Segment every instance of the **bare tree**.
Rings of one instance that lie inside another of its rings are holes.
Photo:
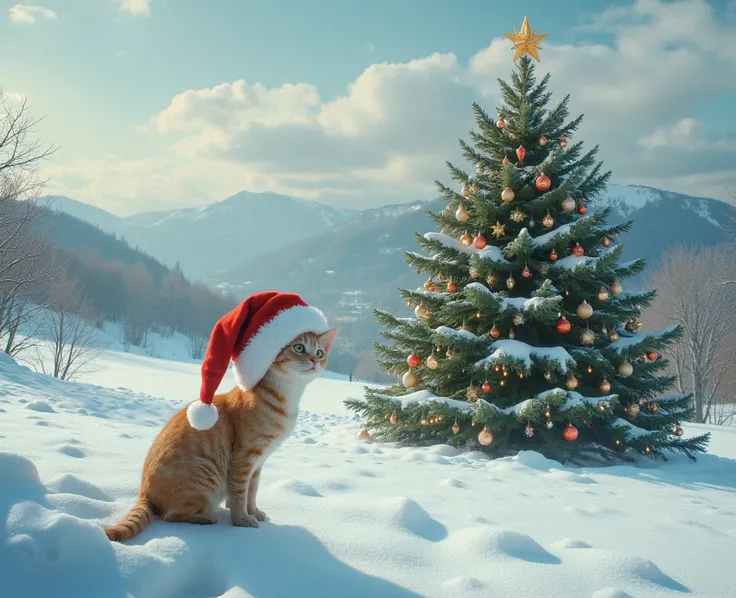
[[[203,335],[195,333],[191,333],[188,335],[189,341],[189,354],[194,359],[202,359],[209,340]]]
[[[733,314],[736,307],[736,286],[723,286],[723,281],[735,278],[734,257],[725,245],[696,250],[680,247],[673,248],[662,258],[658,272],[654,275],[653,286],[657,291],[657,298],[650,310],[664,321],[681,325],[684,331],[682,339],[667,350],[680,393],[693,393],[695,402],[696,422],[706,422],[712,418],[714,408],[721,402],[729,402],[724,384],[736,358],[736,346],[731,342],[736,332],[736,319]]]
[[[38,351],[38,368],[45,373],[61,379],[68,380],[85,373],[92,371],[92,362],[99,354],[99,331],[96,325],[99,315],[92,308],[83,293],[80,283],[66,273],[62,273],[56,280],[52,291],[50,308],[48,309],[43,332],[50,345],[50,355]]]
[[[44,183],[37,176],[38,166],[54,152],[54,148],[43,148],[33,137],[38,120],[34,119],[25,101],[17,105],[9,100],[0,88],[0,344],[0,348],[9,353],[15,354],[28,345],[36,330],[31,322],[37,322],[42,306],[35,302],[42,284],[48,283],[53,274],[48,245],[45,239],[45,228],[36,226],[42,207],[36,202]],[[20,331],[30,323],[30,329],[21,336]]]

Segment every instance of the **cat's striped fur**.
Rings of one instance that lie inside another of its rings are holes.
[[[217,510],[223,499],[227,500],[233,526],[255,527],[267,517],[257,506],[256,501],[262,466],[267,458],[288,436],[295,426],[300,399],[307,384],[316,378],[327,364],[327,355],[338,331],[333,329],[321,335],[307,333],[299,336],[283,349],[259,384],[252,390],[233,389],[228,393],[215,396],[213,403],[218,409],[219,417],[213,428],[203,431],[196,430],[189,425],[185,408],[176,413],[153,442],[145,461],[138,501],[119,524],[105,530],[106,535],[113,541],[123,541],[135,537],[156,515],[166,521],[211,524],[217,521]]]

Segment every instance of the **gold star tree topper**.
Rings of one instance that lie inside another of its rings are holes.
[[[534,60],[540,61],[537,50],[541,49],[539,43],[543,40],[548,37],[548,34],[536,34],[536,30],[531,30],[526,16],[525,15],[522,26],[520,31],[514,28],[515,33],[504,33],[503,36],[513,42],[515,51],[514,62],[526,54],[530,55]]]

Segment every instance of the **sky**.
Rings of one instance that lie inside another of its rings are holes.
[[[587,0],[500,2],[493,0],[311,0],[36,0],[25,2],[0,0],[0,82],[6,103],[25,99],[41,121],[35,129],[38,139],[59,149],[41,168],[50,193],[63,194],[123,216],[144,211],[196,206],[220,200],[241,190],[280,192],[354,210],[435,197],[435,179],[450,183],[446,160],[467,168],[457,145],[475,127],[471,107],[476,100],[492,115],[500,104],[497,78],[508,80],[514,68],[512,43],[502,34],[520,28],[525,15],[536,32],[550,35],[541,45],[538,78],[550,72],[553,102],[570,93],[570,116],[586,115],[575,139],[600,148],[600,156],[616,183],[648,185],[686,194],[726,199],[736,180],[736,0]]]

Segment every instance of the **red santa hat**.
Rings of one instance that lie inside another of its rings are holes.
[[[233,371],[238,386],[246,390],[252,389],[259,383],[281,351],[294,338],[306,332],[322,334],[329,330],[327,319],[321,311],[307,304],[296,294],[269,291],[252,295],[218,321],[212,331],[201,369],[202,381],[199,401],[192,402],[187,409],[187,417],[191,426],[198,430],[206,430],[214,426],[218,418],[217,408],[211,403],[231,360],[233,361]]]

